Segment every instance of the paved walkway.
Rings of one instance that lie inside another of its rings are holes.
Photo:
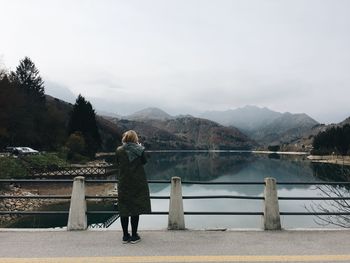
[[[121,231],[81,231],[77,232],[57,231],[0,231],[0,263],[22,263],[27,262],[31,263],[58,262],[67,263],[92,262],[97,263],[102,262],[106,263],[113,262],[350,262],[350,230],[341,231],[280,231],[276,232],[262,231],[148,231],[139,232],[143,240],[137,244],[121,244]]]

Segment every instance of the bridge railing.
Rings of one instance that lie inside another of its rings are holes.
[[[174,177],[170,180],[149,180],[148,183],[156,183],[167,184],[171,183],[171,192],[170,196],[151,196],[152,199],[169,199],[169,211],[154,211],[150,214],[157,215],[168,215],[168,229],[185,229],[184,215],[256,215],[263,216],[263,228],[266,230],[276,230],[281,229],[280,216],[297,215],[336,215],[349,216],[350,212],[285,212],[279,210],[279,200],[283,201],[296,200],[350,200],[350,197],[288,197],[278,196],[277,191],[277,185],[350,185],[350,182],[278,182],[273,178],[265,178],[264,182],[259,181],[255,182],[216,182],[188,181],[182,182],[180,177]],[[5,199],[55,199],[70,200],[70,210],[64,211],[0,211],[0,215],[8,214],[23,215],[68,214],[68,229],[72,230],[79,229],[86,229],[87,225],[87,215],[100,214],[109,214],[114,215],[114,221],[118,215],[118,211],[88,211],[86,208],[86,200],[97,199],[117,199],[117,196],[112,196],[96,195],[98,196],[85,195],[85,184],[118,183],[118,180],[106,179],[88,179],[80,176],[73,179],[61,179],[57,180],[53,179],[1,179],[0,183],[73,183],[72,195],[36,195],[24,196],[0,195],[0,200]],[[196,212],[183,210],[183,199],[235,199],[264,200],[263,211],[255,211],[239,212],[235,211],[229,212],[214,212],[202,211]],[[230,185],[260,185],[264,186],[264,196],[219,195],[201,195],[194,196],[182,195],[182,184]],[[75,187],[73,182],[78,182]]]

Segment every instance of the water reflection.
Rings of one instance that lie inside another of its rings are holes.
[[[265,155],[260,155],[248,153],[242,154],[238,153],[223,152],[218,153],[153,153],[148,163],[145,168],[149,180],[168,180],[174,176],[182,177],[182,181],[210,181],[214,182],[225,181],[256,181],[263,182],[265,177],[275,177],[279,182],[288,181],[316,181],[309,162],[302,157],[298,156],[291,157],[289,156],[281,156],[280,159],[272,159]],[[249,186],[243,185],[227,186],[217,185],[219,186],[202,185],[201,188],[210,190],[215,186],[215,189],[249,195],[261,195],[263,190],[262,186],[256,185]],[[168,186],[167,185],[156,185],[152,186],[152,192],[156,193],[162,190]],[[280,188],[293,189],[293,185],[284,185]],[[308,188],[304,186],[297,186],[303,188]]]
[[[274,177],[279,182],[313,182],[327,179],[329,174],[338,174],[339,166],[321,170],[322,164],[312,165],[304,156],[263,155],[248,153],[235,153],[229,152],[211,153],[162,153],[151,153],[148,163],[145,168],[149,180],[168,180],[174,176],[179,176],[184,181],[210,181],[214,182],[225,181],[263,181],[265,177]],[[184,200],[184,211],[229,211],[233,212],[244,211],[263,211],[263,202],[258,200],[205,199],[203,200]],[[192,228],[261,228],[261,216],[185,216],[186,226]],[[240,195],[263,196],[263,185],[187,185],[183,186],[183,195]],[[322,194],[316,187],[308,185],[278,185],[279,196],[318,196]],[[283,228],[320,227],[313,216],[284,216],[282,220]],[[143,216],[140,227],[146,229],[164,229],[167,225],[167,216]],[[307,208],[313,203],[309,201],[280,201],[280,210],[287,212],[307,212]],[[151,195],[169,195],[171,187],[167,184],[150,184]],[[168,200],[152,200],[153,211],[168,211]],[[119,229],[119,221],[111,227]],[[334,176],[330,180],[335,180]]]
[[[157,153],[150,153],[149,160],[145,167],[147,175],[149,180],[169,180],[174,176],[179,176],[184,181],[209,181],[213,182],[228,181],[238,181],[263,182],[265,177],[274,177],[279,182],[349,181],[350,177],[350,168],[332,164],[311,163],[303,156],[279,155],[266,155],[247,153],[221,152],[167,152]],[[260,200],[204,199],[202,200],[184,200],[184,211],[209,211],[228,212],[251,211],[262,212],[264,203]],[[214,228],[261,228],[262,220],[261,216],[204,216],[185,216],[186,227],[193,229]],[[183,195],[236,195],[263,196],[263,185],[215,185],[183,184]],[[278,185],[278,196],[324,196],[325,192],[313,185]],[[322,204],[326,210],[332,208],[332,202],[316,201],[279,201],[280,210],[284,212],[307,212],[311,208]],[[304,228],[321,227],[317,222],[317,218],[313,216],[285,216],[281,218],[283,228]],[[165,229],[167,225],[167,216],[159,216],[150,215],[141,217],[140,229]],[[67,221],[66,216],[57,217],[51,216],[34,217],[35,227],[42,227],[65,226]],[[170,191],[170,184],[150,184],[151,195],[169,196]],[[168,211],[169,200],[152,200],[152,211]],[[10,227],[33,227],[33,217],[23,217]],[[114,210],[113,203],[99,203],[94,204],[90,203],[89,210]],[[106,221],[109,216],[100,215],[95,217],[89,216],[89,223],[97,223]],[[114,186],[99,185],[92,188],[99,193],[105,191],[111,191]],[[49,210],[68,210],[67,204],[63,207],[61,203],[46,208]],[[349,194],[349,186],[339,185],[329,189],[341,189],[343,195]],[[120,223],[118,219],[110,228],[115,229],[120,229]],[[94,196],[95,191],[87,193]]]
[[[39,215],[31,216],[25,215],[21,216],[6,226],[8,228],[50,228],[57,227],[61,228],[67,226],[68,218],[68,214],[55,214],[53,215]],[[115,210],[114,202],[106,200],[107,201],[88,201],[87,206],[88,210],[96,211],[101,210]],[[57,211],[68,211],[70,203],[69,201],[66,201],[41,207],[40,210]],[[90,215],[87,217],[89,226],[95,224],[107,221],[112,215],[98,214],[94,215]]]

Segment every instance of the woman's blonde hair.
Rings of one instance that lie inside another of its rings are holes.
[[[139,141],[137,133],[133,130],[128,130],[130,131],[126,131],[123,135],[122,139],[122,143],[129,143],[127,142],[135,143],[139,143]]]

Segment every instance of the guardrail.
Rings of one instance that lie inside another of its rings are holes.
[[[174,177],[170,180],[149,180],[148,183],[163,183],[167,184],[171,183],[171,192],[170,196],[151,196],[151,199],[169,199],[169,212],[163,211],[155,211],[150,214],[155,215],[168,215],[168,229],[185,229],[185,224],[184,215],[256,215],[263,216],[263,228],[266,230],[277,230],[281,229],[280,216],[297,215],[316,215],[320,216],[325,215],[350,215],[350,212],[284,212],[279,210],[278,200],[284,201],[295,200],[350,200],[350,197],[278,197],[277,190],[277,185],[350,185],[350,182],[278,182],[273,178],[265,178],[264,182],[259,181],[251,182],[213,182],[191,181],[181,182],[181,178]],[[68,214],[68,222],[67,226],[68,230],[82,230],[87,228],[87,215],[100,214],[110,214],[114,216],[114,221],[118,216],[118,211],[87,211],[86,206],[86,200],[97,199],[116,199],[118,196],[93,196],[85,195],[85,184],[94,183],[98,184],[103,183],[117,183],[119,180],[85,179],[82,175],[73,179],[62,179],[58,180],[52,179],[1,179],[0,183],[73,183],[72,195],[40,195],[20,196],[0,195],[0,199],[55,199],[70,200],[70,207],[69,211],[0,211],[0,215],[8,214],[27,215],[64,214]],[[210,212],[206,211],[192,212],[183,210],[183,199],[237,199],[260,200],[264,200],[263,210],[250,212]],[[264,196],[217,195],[203,196],[182,196],[182,184],[230,185],[264,185]]]
[[[87,177],[98,176],[107,176],[113,174],[117,171],[116,167],[112,165],[108,165],[110,166],[78,166],[58,167],[44,168],[32,167],[28,169],[28,173],[33,177],[40,177],[47,176],[52,177],[61,176],[59,177],[66,176],[83,176]]]

